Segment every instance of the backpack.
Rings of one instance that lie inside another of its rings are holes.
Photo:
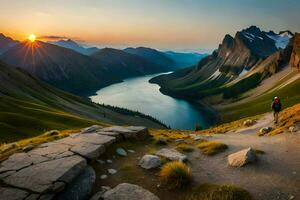
[[[275,99],[274,102],[273,107],[274,105],[274,110],[280,110],[281,108],[281,104],[279,99]]]

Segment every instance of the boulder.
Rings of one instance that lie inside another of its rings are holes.
[[[246,120],[243,122],[243,125],[248,127],[254,125],[255,123],[255,121],[250,119]]]
[[[265,127],[261,128],[259,132],[260,132],[260,134],[264,135],[272,131],[272,127]]]
[[[127,152],[122,148],[118,148],[117,147],[116,152],[119,156],[123,156],[123,157],[127,156]]]
[[[101,178],[102,180],[107,178],[109,177],[105,174],[104,174],[100,176],[100,180]]]
[[[290,132],[293,133],[298,131],[298,128],[295,126],[290,126],[289,129]]]
[[[88,167],[84,169],[80,175],[65,188],[65,190],[56,196],[55,199],[60,200],[75,200],[73,199],[80,200],[86,200],[90,196],[92,189],[93,185],[95,182],[96,178],[96,174],[93,168],[92,167]]]
[[[159,198],[155,195],[149,191],[139,186],[127,183],[123,183],[116,186],[116,187],[104,193],[102,197],[103,199],[104,200],[142,200],[140,199],[147,200],[159,200]]]
[[[74,155],[74,156],[67,157],[49,161],[43,162],[38,164],[32,165],[20,170],[13,174],[3,179],[4,183],[11,185],[15,187],[27,189],[37,193],[52,192],[53,188],[53,184],[58,181],[60,182],[71,183],[74,178],[77,177],[86,166],[87,164],[85,159],[79,156]]]
[[[81,133],[90,133],[95,132],[100,129],[104,127],[97,125],[92,125],[92,126],[85,128],[81,130]]]
[[[228,164],[233,167],[241,167],[247,164],[248,163],[254,162],[256,159],[256,155],[255,151],[251,148],[247,148],[247,149],[242,150],[238,152],[231,154],[228,157]]]
[[[117,173],[117,170],[113,169],[109,169],[107,170],[109,174],[113,174],[112,175]]]
[[[187,156],[181,153],[174,149],[172,149],[164,148],[156,152],[156,155],[159,156],[164,157],[172,161],[185,161],[187,158]]]
[[[151,169],[159,167],[162,163],[161,159],[160,158],[160,157],[153,155],[144,155],[140,161],[139,164],[142,168],[147,169]]]
[[[22,190],[14,188],[2,187],[0,187],[0,199],[3,200],[22,200],[26,198],[29,194],[27,191]]]
[[[122,135],[120,133],[114,132],[110,132],[106,131],[108,132],[102,131],[98,131],[97,134],[101,135],[105,135],[115,137],[117,141],[120,141],[122,139]]]
[[[30,144],[31,145],[28,145],[22,148],[23,152],[28,152],[34,148],[34,146]]]

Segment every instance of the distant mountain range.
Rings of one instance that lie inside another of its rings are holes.
[[[74,41],[70,39],[66,39],[68,40],[62,40],[51,42],[53,44],[66,48],[71,49],[79,53],[86,55],[90,55],[98,51],[99,49],[96,47],[85,48]]]
[[[74,41],[69,39],[49,43],[40,41],[32,43],[28,41],[19,42],[0,34],[0,59],[12,66],[19,67],[25,70],[34,76],[55,86],[66,91],[81,95],[88,95],[105,86],[121,81],[125,78],[169,71],[175,71],[178,67],[189,66],[194,64],[201,59],[201,56],[194,56],[172,52],[165,53],[152,49],[143,47],[137,48],[130,48],[123,50],[109,48],[99,49],[95,47],[89,48],[85,48]]]
[[[289,31],[283,31],[279,33],[261,31],[258,27],[252,26],[236,33],[234,37],[226,34],[221,45],[210,55],[204,58],[194,67],[178,70],[173,73],[156,77],[150,80],[150,82],[159,84],[163,93],[191,100],[203,100],[208,103],[216,106],[221,103],[224,104],[231,104],[238,99],[249,98],[264,94],[271,90],[271,86],[275,88],[286,81],[286,85],[282,86],[281,90],[295,81],[299,81],[298,77],[299,73],[293,71],[289,66],[299,67],[299,34],[294,35]],[[290,80],[284,79],[283,76],[287,76],[289,74]],[[277,78],[272,79],[275,74]],[[256,88],[261,88],[257,92]]]
[[[0,34],[0,55],[7,51],[10,48],[19,43],[18,41],[11,39],[13,38],[7,37],[1,33]]]

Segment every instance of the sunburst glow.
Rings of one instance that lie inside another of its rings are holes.
[[[36,35],[32,34],[28,36],[28,40],[32,42],[35,42],[36,38]]]

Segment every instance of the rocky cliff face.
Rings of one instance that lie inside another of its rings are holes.
[[[290,62],[290,66],[297,68],[300,70],[300,33],[296,33],[294,39],[293,44],[293,48],[291,57]]]

